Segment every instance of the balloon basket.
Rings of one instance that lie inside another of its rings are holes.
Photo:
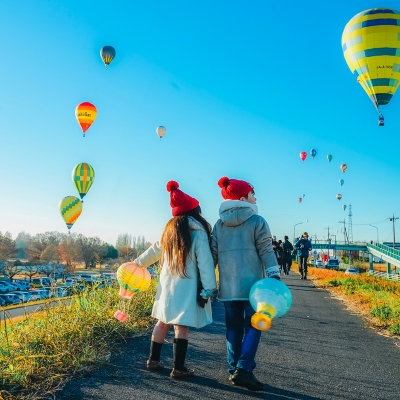
[[[122,323],[126,321],[127,317],[127,316],[123,311],[119,310],[117,310],[114,314],[114,316],[118,321]]]
[[[271,327],[272,322],[272,318],[266,314],[261,312],[258,312],[253,315],[251,319],[251,323],[252,327],[258,330],[263,331],[269,330]]]

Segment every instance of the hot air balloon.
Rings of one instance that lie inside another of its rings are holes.
[[[346,205],[342,205],[342,209],[345,211],[347,207]]]
[[[106,69],[108,69],[108,66],[112,61],[115,57],[116,53],[115,49],[111,46],[103,46],[100,51],[100,55],[105,65]]]
[[[148,290],[151,284],[151,276],[148,270],[144,268],[139,267],[132,262],[128,262],[123,264],[118,268],[117,273],[117,279],[120,286],[119,296],[123,299],[123,310],[119,309],[114,313],[114,317],[121,322],[123,322],[127,319],[126,302],[130,300],[136,293],[143,291]]]
[[[336,197],[339,201],[341,200],[342,196],[341,194],[337,194]]]
[[[85,137],[85,132],[87,131],[94,121],[96,119],[97,113],[96,107],[92,104],[88,102],[83,102],[76,107],[75,113],[77,120],[80,125],[83,132],[83,136]]]
[[[328,154],[327,157],[328,162],[331,162],[332,158],[333,158],[331,154]]]
[[[159,126],[156,128],[156,132],[160,139],[164,136],[166,132],[166,128],[163,126]]]
[[[304,198],[299,197],[298,200],[299,203],[301,203],[303,199]]]
[[[378,126],[384,126],[384,119],[379,107],[388,104],[399,86],[400,74],[400,12],[390,8],[374,8],[362,12],[353,17],[346,25],[342,35],[342,47],[347,64],[352,73],[356,75],[358,81],[372,101],[379,115]]]
[[[339,182],[342,187],[344,183],[344,180],[342,179],[340,179]]]
[[[345,173],[347,169],[347,164],[341,164],[340,166],[340,170],[341,169],[343,173]]]
[[[93,183],[95,178],[95,173],[93,167],[89,164],[85,163],[81,163],[76,165],[72,171],[72,178],[73,182],[76,187],[81,199],[86,195]]]
[[[303,162],[304,162],[307,156],[307,152],[303,151],[301,152],[300,153],[300,157]]]
[[[59,206],[59,210],[63,219],[67,226],[69,231],[73,225],[76,221],[80,215],[82,211],[82,203],[80,199],[74,196],[66,196],[60,201]]]
[[[315,155],[316,157],[317,151],[315,149],[311,149],[310,154],[314,160]]]

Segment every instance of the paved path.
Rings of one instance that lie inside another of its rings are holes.
[[[255,398],[276,400],[299,399],[307,400],[324,399],[379,400],[400,400],[400,339],[386,338],[365,327],[362,318],[345,311],[340,302],[331,298],[328,292],[314,288],[311,281],[301,281],[298,274],[282,277],[293,293],[293,306],[285,317],[275,320],[271,331],[263,333],[257,357],[256,376],[266,384],[264,393],[255,393],[229,384],[227,379],[224,328],[224,309],[220,303],[213,303],[215,323],[205,329],[191,331],[187,361],[187,365],[195,369],[196,375],[192,380],[176,381],[169,378],[170,367],[160,373],[152,373],[144,369],[149,350],[149,336],[130,340],[123,355],[115,355],[110,362],[114,365],[105,367],[90,377],[76,379],[67,384],[63,391],[57,393],[57,399],[64,400],[93,399],[99,400],[142,399],[150,400],[197,399],[248,399]],[[172,366],[172,334],[163,348],[162,358],[167,367]]]

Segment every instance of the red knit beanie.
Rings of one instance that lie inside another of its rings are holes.
[[[194,209],[199,206],[199,201],[191,197],[180,190],[179,189],[179,184],[175,181],[171,181],[168,182],[166,187],[168,192],[170,192],[170,205],[172,208],[172,215],[177,216]]]
[[[253,190],[253,186],[247,182],[242,180],[232,179],[227,178],[229,177],[222,177],[218,182],[219,187],[221,188],[221,192],[222,196],[225,200],[240,200],[240,198],[245,196]]]

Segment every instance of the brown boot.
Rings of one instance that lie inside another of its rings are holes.
[[[171,378],[178,379],[183,379],[191,377],[194,375],[194,370],[187,368],[186,367],[186,371],[180,371],[174,368],[171,373],[170,376]]]
[[[162,362],[160,361],[149,360],[151,359],[147,360],[147,369],[151,371],[159,371],[164,369],[164,366]]]

